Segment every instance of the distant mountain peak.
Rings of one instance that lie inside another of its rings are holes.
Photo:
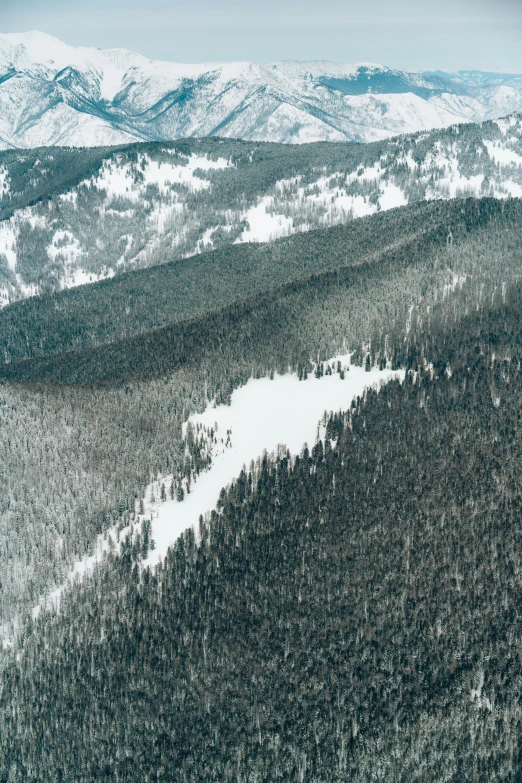
[[[263,66],[250,62],[221,62],[194,64],[152,61],[134,52],[116,48],[106,50],[71,46],[44,32],[0,34],[0,148],[46,146],[102,146],[134,140],[169,140],[181,137],[216,135],[279,142],[340,141],[363,142],[465,122],[478,122],[522,110],[522,76],[462,71],[455,75],[441,72],[404,72],[371,62],[345,64],[328,61],[282,61]]]

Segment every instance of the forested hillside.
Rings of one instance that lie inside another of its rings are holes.
[[[153,61],[124,49],[71,47],[45,33],[0,33],[0,783],[522,783],[522,73],[400,71],[369,63],[348,67],[328,60],[183,64]],[[445,35],[449,43],[462,19],[449,13],[416,18],[398,2],[377,20],[400,60],[403,42],[454,21]],[[263,28],[263,4],[229,23],[225,8],[208,9],[216,53],[248,22]],[[296,24],[331,24],[327,8],[267,18],[273,49]],[[375,15],[348,14],[359,46],[375,47]],[[150,46],[177,46],[166,10],[147,8],[142,21],[151,28],[165,17],[165,29]],[[108,0],[102,35],[132,37],[131,25],[142,27],[137,2],[124,9],[130,23],[110,29]],[[513,55],[507,22],[502,15],[501,60]],[[59,23],[65,28],[80,11],[64,7]],[[190,12],[175,29],[188,39]]]
[[[147,176],[165,167],[179,176],[170,207],[184,219],[229,202],[228,227],[282,181],[273,197],[308,208],[304,182],[324,193],[344,164],[355,186],[370,168],[411,186],[410,204],[391,210],[374,197],[370,214],[355,221],[334,215],[303,226],[312,230],[266,243],[224,241],[185,259],[189,244],[177,256],[162,218],[151,233],[165,238],[168,253],[103,268],[108,279],[63,291],[58,254],[54,284],[23,283],[41,295],[10,304],[0,312],[0,637],[14,646],[0,653],[0,780],[167,780],[175,767],[181,780],[410,780],[517,780],[519,765],[516,663],[516,574],[519,346],[522,201],[514,198],[442,199],[418,186],[426,172],[431,188],[440,187],[455,161],[481,191],[505,196],[520,175],[516,146],[521,124],[516,120],[365,147],[288,147],[210,140],[82,153],[63,152],[63,183],[48,175],[54,150],[36,150],[4,185],[2,232],[18,230],[14,247],[32,275],[48,274],[41,254],[47,229],[67,232],[66,209],[91,245],[90,258],[107,258],[104,229],[121,206],[132,222],[145,194],[156,199]],[[178,503],[211,465],[214,434],[183,428],[190,416],[212,404],[230,404],[232,392],[252,379],[295,371],[299,378],[333,372],[326,359],[350,352],[357,365],[407,370],[406,381],[371,394],[328,424],[329,440],[302,454],[263,463],[222,495],[199,546],[188,532],[157,572],[142,568],[154,536],[154,520],[145,513],[147,487],[154,484]],[[93,574],[64,592],[57,616],[43,610],[46,598],[101,541],[108,552]],[[106,202],[115,182],[132,192],[132,206]],[[450,162],[438,168],[433,151],[452,148]],[[14,293],[21,271],[5,264]],[[42,616],[31,625],[29,617],[40,606]]]
[[[511,199],[505,203],[493,199],[475,200],[421,203],[351,222],[347,225],[318,230],[268,243],[231,246],[180,261],[117,276],[113,279],[52,294],[29,298],[0,311],[0,340],[4,362],[62,353],[117,341],[174,324],[190,323],[181,329],[183,333],[194,328],[194,322],[202,317],[242,300],[286,286],[285,291],[308,285],[310,277],[327,276],[336,271],[334,279],[347,285],[374,265],[386,263],[397,267],[445,254],[449,245],[456,248],[467,242],[471,233],[483,231],[486,244],[499,232],[507,231],[511,236],[521,214],[521,201]],[[146,357],[135,355],[135,371],[143,373]],[[16,377],[17,369],[0,366],[0,374]],[[101,369],[100,362],[97,370],[92,368],[94,381]],[[156,332],[151,339],[160,339]]]
[[[115,524],[123,528],[132,520],[148,483],[162,475],[174,474],[177,484],[207,466],[197,444],[188,447],[181,427],[191,413],[204,408],[210,400],[226,404],[233,390],[253,377],[268,376],[273,370],[311,372],[316,363],[357,348],[360,363],[377,338],[405,340],[417,318],[430,321],[435,306],[450,314],[458,301],[458,313],[465,313],[521,274],[520,202],[487,200],[405,207],[403,216],[397,213],[397,226],[404,226],[404,242],[392,235],[386,214],[361,223],[365,251],[358,263],[357,249],[344,267],[338,262],[329,270],[328,257],[342,259],[338,237],[356,226],[319,233],[317,255],[328,271],[304,277],[186,321],[98,347],[3,365],[0,412],[2,428],[2,530],[0,616],[4,621],[37,604],[48,589],[60,584],[74,560],[91,552],[97,536]],[[413,234],[411,218],[424,210],[426,233]],[[18,328],[31,352],[30,329]],[[258,248],[259,258],[272,258],[270,248]],[[301,236],[287,241],[302,251]],[[105,293],[105,284],[83,290]],[[208,266],[205,279],[208,289],[213,290]],[[74,299],[76,292],[66,292],[58,296]],[[35,328],[35,346],[41,341],[41,333]],[[383,251],[370,254],[371,242]],[[88,311],[98,311],[94,297]],[[9,535],[16,523],[17,537]]]
[[[252,475],[244,472],[220,500],[218,509],[202,527],[199,545],[188,531],[156,572],[140,569],[136,549],[108,559],[91,578],[65,597],[59,616],[45,615],[26,627],[18,654],[5,659],[0,700],[0,780],[171,780],[174,768],[178,780],[337,781],[515,781],[520,778],[520,515],[521,285],[490,288],[478,307],[461,295],[418,311],[407,333],[387,340],[387,356],[410,370],[403,384],[393,383],[358,400],[350,412],[330,418],[326,440],[299,454],[260,462]]]
[[[330,143],[290,145],[237,141],[217,138],[78,150],[55,148],[1,152],[0,162],[0,303],[5,304],[20,298],[103,279],[128,270],[174,261],[200,252],[246,242],[258,242],[336,224],[417,201],[471,196],[516,197],[522,196],[522,128],[519,114],[506,119],[408,135],[369,144],[350,145]]]

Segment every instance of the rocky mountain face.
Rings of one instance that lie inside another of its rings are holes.
[[[406,73],[373,64],[345,65],[329,62],[282,62],[265,66],[248,63],[213,63],[190,65],[151,61],[130,51],[73,48],[45,34],[32,33],[0,35],[0,148],[50,146],[91,146],[116,144],[139,140],[157,141],[196,136],[213,136],[282,142],[340,141],[369,142],[419,130],[446,127],[457,122],[474,122],[497,118],[522,109],[520,76],[471,72],[448,74],[440,72]]]

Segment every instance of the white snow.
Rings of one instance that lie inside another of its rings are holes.
[[[342,355],[329,360],[329,365],[340,363],[346,370],[344,381],[337,372],[317,379],[312,373],[307,380],[299,381],[296,374],[275,375],[273,381],[267,378],[253,379],[232,394],[231,405],[214,407],[211,402],[203,413],[191,416],[188,423],[217,428],[217,435],[224,441],[215,451],[210,469],[200,476],[182,502],[172,500],[151,502],[152,489],[157,494],[158,485],[164,482],[167,489],[172,476],[165,476],[146,489],[144,518],[152,518],[152,537],[156,545],[143,564],[153,566],[163,559],[168,549],[185,530],[193,525],[197,529],[200,515],[204,515],[215,508],[221,489],[229,485],[239,474],[243,467],[247,467],[265,452],[272,453],[283,445],[293,454],[299,453],[305,444],[313,447],[320,432],[320,420],[325,412],[347,410],[353,399],[364,394],[365,389],[371,386],[378,387],[394,378],[403,379],[405,372],[373,369],[369,372],[350,364],[350,355]],[[33,617],[37,617],[43,606],[58,606],[63,590],[75,580],[90,572],[109,549],[118,550],[118,543],[131,530],[127,527],[118,535],[115,527],[97,538],[94,554],[75,563],[66,582],[55,589],[32,610]],[[226,447],[227,431],[230,432],[231,444]],[[8,642],[8,635],[4,628],[4,637]]]
[[[406,156],[405,155],[404,161],[408,166],[410,172],[415,171],[417,168],[417,164],[413,157],[413,154],[411,150],[410,150]],[[419,136],[419,141],[421,140]]]
[[[382,194],[379,198],[379,203],[382,210],[387,210],[405,205],[408,203],[403,191],[397,186],[389,182],[382,182],[381,185]]]
[[[58,39],[45,33],[37,31],[31,31],[23,33],[0,34],[0,60],[9,63],[28,68],[43,65],[51,71],[57,72],[68,66],[94,71],[108,76],[109,81],[106,87],[109,94],[118,75],[125,72],[131,67],[146,66],[149,62],[145,57],[123,49],[115,49],[103,50],[93,48],[69,46]]]
[[[509,131],[516,126],[520,126],[521,122],[520,118],[519,118],[514,115],[510,116],[499,119],[496,123],[503,136],[506,136]]]
[[[215,170],[221,170],[232,167],[231,162],[223,158],[213,160],[204,155],[190,155],[187,160],[187,165],[183,166],[173,166],[170,170],[170,182],[178,182],[188,185],[195,190],[210,188],[210,183],[208,180],[199,178],[195,173],[198,168],[204,171]],[[161,165],[168,169],[165,163]],[[146,174],[146,176],[154,176],[150,175]]]
[[[243,216],[248,222],[249,228],[244,230],[240,238],[237,242],[266,242],[291,233],[293,228],[293,219],[282,215],[272,215],[266,211],[268,206],[272,203],[273,199],[269,196],[265,196],[260,200],[258,204],[250,208]]]
[[[77,191],[71,191],[59,195],[59,199],[63,201],[67,201],[71,202],[75,209],[77,205],[78,193]]]
[[[288,79],[327,76],[338,78],[349,78],[354,76],[359,68],[363,67],[371,69],[381,70],[387,70],[382,66],[372,63],[344,64],[326,60],[312,61],[283,60],[279,62],[271,63],[266,67],[272,70],[278,75]]]
[[[107,102],[113,101],[115,97],[122,87],[122,81],[126,71],[117,69],[111,70],[107,69],[103,74],[100,84],[100,97]]]
[[[522,166],[522,156],[518,154],[514,151],[504,146],[499,146],[495,143],[490,141],[483,141],[488,151],[489,156],[497,163],[504,165],[508,165]]]
[[[16,262],[17,260],[15,247],[17,234],[11,221],[0,221],[0,253],[6,256],[10,269],[14,271],[16,267]]]
[[[325,86],[324,77],[337,79],[356,78],[361,66],[374,72],[390,73],[387,67],[370,64],[348,65],[326,62],[284,62],[263,66],[248,62],[186,64],[151,61],[138,54],[121,49],[101,50],[70,46],[46,34],[34,32],[0,35],[0,68],[3,73],[14,67],[18,75],[3,84],[0,99],[0,147],[35,147],[53,144],[80,146],[115,144],[133,140],[146,140],[152,132],[162,139],[210,135],[218,126],[222,135],[234,138],[301,143],[319,140],[342,141],[374,141],[402,133],[500,117],[522,109],[522,98],[517,90],[506,84],[477,87],[472,95],[457,95],[450,92],[424,99],[413,92],[347,95]],[[82,89],[93,108],[92,115],[76,110],[70,98],[74,89],[59,74],[68,67],[74,68],[82,76]],[[187,79],[192,82],[186,101],[169,106],[145,122],[148,112],[183,86]],[[58,103],[48,99],[49,84],[63,92],[65,100]],[[99,110],[106,108],[106,102],[112,103],[111,121],[102,119]],[[28,124],[20,120],[34,114],[35,105],[39,108],[38,120]],[[123,91],[124,99],[120,107],[113,99]]]
[[[97,275],[87,272],[80,268],[71,271],[65,279],[64,279],[62,287],[65,288],[73,288],[103,279],[110,276],[108,275]]]
[[[83,184],[101,190],[106,190],[108,202],[117,197],[122,197],[138,202],[143,196],[147,185],[156,185],[163,196],[169,193],[171,184],[182,184],[187,186],[193,191],[206,189],[210,188],[210,182],[197,176],[196,170],[222,170],[232,166],[231,162],[223,158],[212,160],[204,155],[191,155],[186,160],[186,165],[172,164],[152,160],[148,155],[140,155],[138,159],[138,168],[143,176],[143,181],[135,182],[133,171],[129,164],[122,165],[118,158],[112,161],[104,163],[98,175]]]
[[[85,271],[81,266],[81,258],[86,255],[80,246],[77,238],[69,231],[60,230],[55,232],[51,245],[47,249],[48,256],[53,260],[60,256],[64,259],[64,275],[60,282],[61,288],[66,289],[75,287],[107,278],[113,276],[114,271],[110,269],[110,273],[106,271],[99,274]],[[67,240],[66,244],[59,247],[57,246],[60,240]]]
[[[508,180],[502,183],[504,187],[508,192],[509,196],[518,198],[522,198],[522,187],[520,184],[516,183],[511,180]]]
[[[220,229],[230,232],[232,226],[228,225],[222,226],[216,225],[205,230],[200,238],[197,242],[197,252],[201,253],[207,251],[212,250],[214,246],[213,243],[212,236],[214,232]]]
[[[481,195],[481,187],[485,176],[481,174],[467,178],[461,174],[455,148],[451,152],[447,151],[434,155],[429,155],[422,165],[422,170],[428,172],[431,167],[438,167],[444,169],[446,173],[444,177],[440,177],[433,185],[428,187],[426,196],[427,200],[445,198],[455,198],[463,194]]]
[[[105,190],[109,201],[116,197],[123,197],[134,200],[138,199],[138,191],[133,179],[129,165],[123,166],[113,163],[104,163],[98,175],[89,182],[83,183],[99,190]]]
[[[69,263],[76,261],[83,253],[77,238],[69,230],[57,230],[54,235],[51,243],[47,250],[47,254],[50,259],[54,261],[59,254]],[[65,240],[65,244],[58,245]]]
[[[300,216],[305,215],[309,209],[311,218],[318,214],[320,224],[327,226],[336,224],[375,213],[378,209],[377,204],[370,204],[369,199],[360,195],[354,196],[346,194],[346,186],[355,181],[373,182],[380,191],[379,209],[387,210],[408,204],[404,193],[398,186],[382,177],[383,173],[380,163],[376,163],[372,167],[364,169],[359,175],[356,171],[348,176],[340,172],[318,177],[316,181],[305,187],[300,184],[301,177],[280,180],[274,185],[280,197],[285,199],[285,209]],[[241,216],[249,222],[249,229],[245,230],[236,242],[262,242],[289,235],[297,230],[306,230],[311,226],[301,224],[296,228],[292,217],[269,210],[274,204],[273,196],[265,196]],[[340,178],[345,180],[345,186],[337,184]],[[324,213],[318,212],[321,208]]]
[[[293,454],[299,453],[306,442],[311,448],[316,442],[319,421],[325,411],[347,410],[352,400],[363,393],[368,386],[387,382],[394,377],[402,378],[404,373],[373,369],[370,373],[352,365],[342,381],[338,373],[318,379],[313,375],[300,382],[296,374],[275,375],[274,380],[266,378],[256,380],[252,379],[244,386],[234,392],[230,406],[208,407],[203,414],[192,416],[189,421],[195,426],[199,424],[209,429],[213,426],[221,437],[230,431],[231,445],[214,458],[211,469],[199,477],[192,490],[180,504],[176,501],[157,502],[153,508],[147,508],[145,512],[153,512],[152,535],[157,547],[149,554],[146,563],[153,564],[162,560],[168,549],[185,529],[198,523],[199,517],[214,509],[221,489],[231,483],[244,466],[249,467],[250,463],[265,452],[272,453],[282,444]],[[330,360],[330,364],[340,362],[346,368],[349,364],[349,355]]]

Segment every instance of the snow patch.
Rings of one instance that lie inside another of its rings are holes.
[[[16,253],[16,242],[17,234],[13,226],[10,221],[0,221],[0,253],[6,256],[9,267],[13,272],[15,271],[17,258]]]
[[[200,475],[192,490],[180,504],[175,500],[158,503],[146,509],[145,514],[152,512],[152,536],[156,545],[144,563],[152,565],[162,560],[168,549],[186,528],[197,525],[200,515],[204,516],[215,508],[221,489],[229,485],[238,475],[243,468],[265,452],[275,453],[279,446],[285,446],[293,454],[299,453],[306,442],[310,447],[316,442],[319,421],[324,412],[347,410],[355,397],[362,395],[369,386],[385,383],[394,378],[403,378],[404,373],[373,369],[370,373],[353,365],[346,371],[344,381],[337,373],[317,379],[313,374],[300,382],[296,374],[275,375],[274,379],[253,379],[233,393],[230,406],[208,406],[204,413],[192,416],[188,421],[195,427],[199,424],[208,429],[214,428],[218,434],[230,433],[231,445],[215,457],[210,470]],[[349,366],[349,356],[338,356],[328,362],[336,366],[339,360],[344,368]]]
[[[382,210],[388,210],[405,205],[408,203],[403,191],[397,186],[389,182],[382,182],[381,187],[382,193],[379,198],[379,203]]]
[[[112,102],[122,87],[122,83],[125,73],[126,72],[116,69],[112,70],[108,69],[104,71],[100,84],[100,97],[107,102]]]
[[[204,516],[215,508],[221,489],[228,486],[239,474],[243,468],[264,454],[276,452],[281,445],[294,454],[299,453],[305,444],[312,446],[320,433],[320,420],[324,412],[347,410],[352,400],[372,386],[377,388],[395,378],[403,380],[405,372],[373,369],[369,372],[350,364],[350,354],[332,358],[328,363],[337,367],[338,361],[345,370],[344,380],[338,372],[318,378],[312,374],[305,380],[299,381],[297,374],[275,375],[273,380],[266,378],[249,380],[246,385],[233,392],[230,406],[215,406],[211,403],[203,413],[191,416],[185,426],[185,432],[189,423],[215,429],[223,442],[213,455],[213,461],[208,471],[200,475],[183,501],[171,500],[150,502],[156,485],[164,483],[167,489],[172,476],[166,476],[146,489],[143,518],[152,518],[152,537],[156,546],[142,563],[153,566],[164,558],[168,549],[187,528],[198,527],[200,514]],[[117,551],[121,540],[131,531],[129,526],[118,533],[116,526],[97,538],[93,555],[76,562],[71,569],[66,582],[54,590],[31,611],[35,619],[44,606],[58,606],[63,592],[74,581],[91,572],[107,550]],[[8,642],[8,635],[4,628],[4,640]]]
[[[71,263],[76,261],[79,256],[83,255],[83,252],[76,237],[69,230],[57,230],[54,235],[50,245],[47,249],[47,255],[53,262],[59,254],[65,259],[66,263]]]
[[[517,198],[522,198],[522,187],[520,184],[516,183],[511,180],[508,180],[503,183],[504,188],[508,191],[509,196]]]
[[[493,142],[489,141],[483,141],[488,151],[489,156],[498,164],[508,166],[513,165],[518,166],[522,166],[522,156],[507,147],[501,147]]]
[[[267,212],[267,207],[273,203],[273,198],[267,195],[261,199],[257,205],[250,208],[243,216],[250,226],[242,232],[241,237],[235,242],[263,242],[287,235],[292,232],[293,226],[293,219],[281,214],[278,215]]]
[[[233,165],[224,158],[213,160],[204,155],[191,155],[186,160],[186,165],[174,165],[169,163],[153,160],[147,155],[139,155],[137,167],[138,177],[135,169],[128,164],[122,165],[118,159],[104,163],[98,175],[87,182],[82,184],[101,190],[105,190],[109,201],[120,196],[135,201],[141,200],[148,185],[155,185],[163,196],[169,194],[172,184],[181,184],[186,186],[191,190],[196,191],[210,188],[210,182],[197,176],[196,171],[222,170]]]

